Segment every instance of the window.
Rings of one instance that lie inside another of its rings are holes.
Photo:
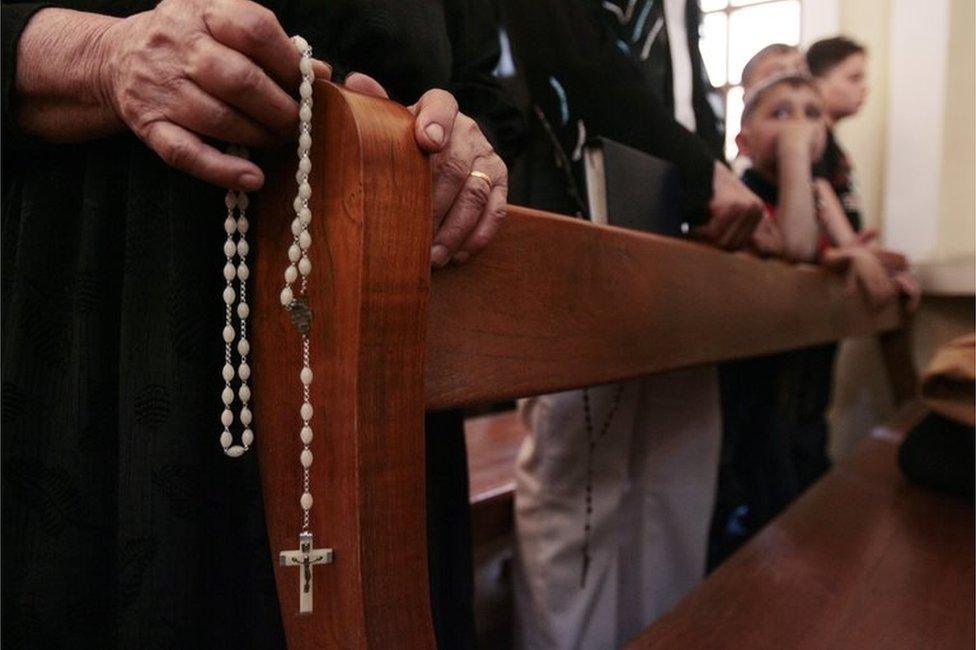
[[[711,84],[721,93],[725,108],[726,132],[725,152],[730,161],[738,154],[734,140],[739,130],[742,107],[743,93],[740,83],[742,69],[751,57],[765,46],[775,42],[797,45],[800,41],[800,0],[700,0],[703,21],[701,28],[700,49]]]

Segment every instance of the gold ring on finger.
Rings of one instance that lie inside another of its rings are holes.
[[[469,176],[471,176],[482,180],[486,182],[490,188],[493,186],[493,181],[489,175],[480,171],[474,170],[469,172]]]

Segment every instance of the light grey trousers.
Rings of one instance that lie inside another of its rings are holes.
[[[714,503],[721,439],[721,416],[716,368],[708,367],[651,376],[623,383],[619,404],[605,436],[597,442],[592,459],[592,511],[589,544],[590,559],[584,586],[582,582],[588,443],[581,389],[527,399],[520,403],[521,416],[531,431],[518,454],[515,506],[516,546],[514,569],[517,647],[529,650],[609,650],[631,639],[672,606],[702,578],[705,566],[709,525]],[[599,435],[618,385],[588,388],[594,438]]]

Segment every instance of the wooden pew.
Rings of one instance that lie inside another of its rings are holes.
[[[974,645],[973,502],[908,484],[897,468],[897,445],[925,411],[911,403],[889,426],[876,428],[851,454],[657,622],[629,645],[627,650],[723,648],[828,648],[834,649],[905,648],[972,649]]]
[[[424,410],[470,405],[588,385],[896,328],[902,318],[896,305],[874,313],[837,278],[821,271],[719,252],[700,245],[590,224],[514,206],[492,247],[465,266],[430,273],[431,208],[429,166],[414,144],[411,116],[392,102],[361,96],[322,82],[316,84],[312,184],[313,271],[311,277],[313,400],[316,410],[312,491],[315,501],[312,524],[316,545],[334,549],[335,563],[315,567],[313,614],[298,615],[298,569],[278,566],[278,552],[296,547],[300,518],[298,335],[278,301],[290,232],[294,169],[291,155],[268,163],[269,189],[255,200],[252,359],[256,430],[271,551],[286,637],[290,648],[433,648],[434,643],[429,606],[424,507]]]

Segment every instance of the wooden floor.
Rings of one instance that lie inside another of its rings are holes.
[[[892,648],[972,649],[974,645],[974,569],[973,503],[907,484],[896,466],[896,449],[904,431],[919,415],[917,410],[891,426],[878,428],[848,457],[662,618],[627,647],[631,650],[650,648],[684,649],[741,648],[797,649]]]

